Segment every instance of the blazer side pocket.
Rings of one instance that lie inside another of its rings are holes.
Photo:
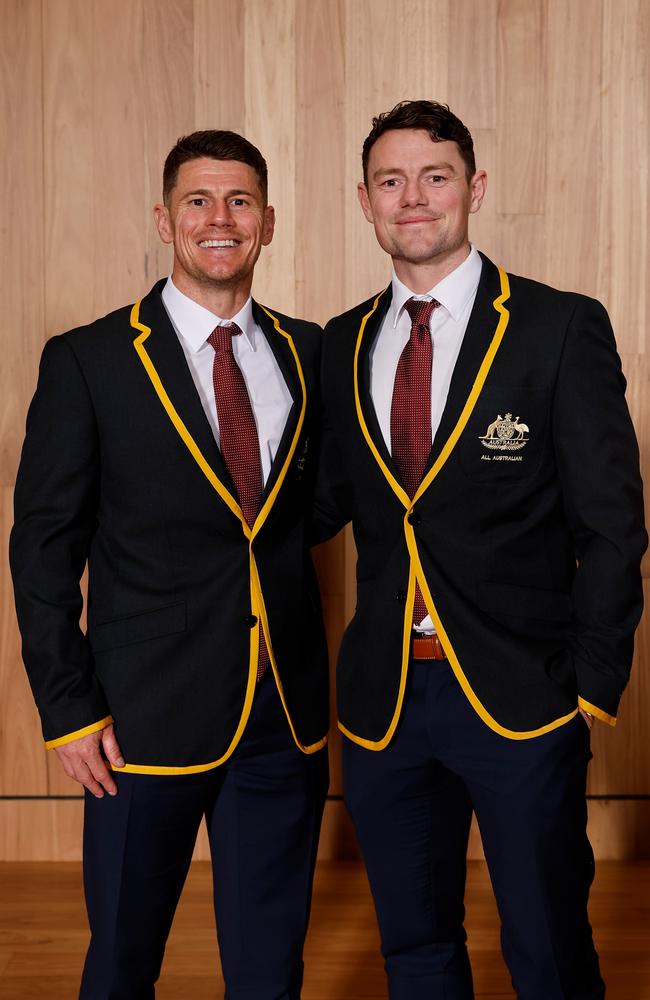
[[[88,636],[92,651],[97,652],[163,637],[168,635],[185,631],[187,615],[185,602],[178,603],[112,620],[89,627]]]

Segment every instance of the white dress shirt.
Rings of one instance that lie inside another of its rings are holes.
[[[243,333],[233,338],[233,353],[243,375],[250,398],[258,432],[263,479],[266,483],[293,401],[275,357],[262,330],[253,318],[251,296],[237,314],[230,319],[223,319],[180,292],[169,276],[162,292],[162,300],[178,337],[202,404],[218,445],[220,438],[212,375],[214,358],[214,350],[207,339],[217,325],[236,323]]]
[[[482,268],[482,262],[477,250],[472,246],[468,258],[426,294],[415,294],[403,284],[393,270],[392,281],[392,301],[377,336],[370,355],[370,391],[380,427],[388,449],[391,453],[390,417],[395,376],[400,356],[410,337],[411,319],[404,307],[408,299],[428,300],[435,299],[441,304],[431,315],[430,327],[433,349],[431,401],[432,442],[439,424],[448,394],[451,379],[474,302]]]
[[[426,294],[415,294],[403,284],[393,270],[392,281],[392,300],[370,354],[370,391],[380,428],[388,449],[392,454],[391,439],[391,411],[394,381],[400,356],[410,337],[411,319],[404,306],[408,299],[428,300],[435,299],[441,304],[431,313],[430,328],[433,350],[431,390],[431,439],[432,443],[439,425],[446,402],[452,376],[473,306],[482,270],[482,262],[477,250],[472,245],[468,257],[452,272]],[[430,633],[435,632],[430,616],[426,616],[418,630]]]

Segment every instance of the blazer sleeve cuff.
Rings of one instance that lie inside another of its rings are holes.
[[[49,750],[72,742],[85,736],[102,730],[114,722],[113,716],[109,715],[92,724],[81,729],[65,735],[53,740],[45,741],[45,747]]]
[[[612,727],[616,725],[617,721],[616,717],[609,714],[581,697],[579,697],[578,700],[579,707],[596,718]]]

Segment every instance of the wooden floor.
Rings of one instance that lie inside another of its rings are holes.
[[[79,866],[75,864],[0,863],[0,999],[5,1000],[74,1000],[87,940]],[[306,971],[303,1000],[378,1000],[387,996],[370,898],[363,869],[354,862],[321,862],[318,866],[310,931],[305,955]],[[608,1000],[650,1000],[650,863],[601,862],[592,896],[592,920],[608,987]],[[219,977],[210,894],[210,874],[207,862],[194,863],[171,934],[157,1000],[221,1000],[223,992]],[[471,862],[467,899],[468,929],[477,997],[503,1000],[514,997],[499,951],[497,919],[484,863]]]

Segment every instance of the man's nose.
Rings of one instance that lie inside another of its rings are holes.
[[[230,206],[226,199],[216,199],[209,214],[209,223],[215,225],[224,226],[228,226],[232,225],[232,214]]]
[[[424,196],[422,186],[418,178],[406,179],[402,194],[402,200],[404,205],[411,206],[426,203],[426,199]]]

